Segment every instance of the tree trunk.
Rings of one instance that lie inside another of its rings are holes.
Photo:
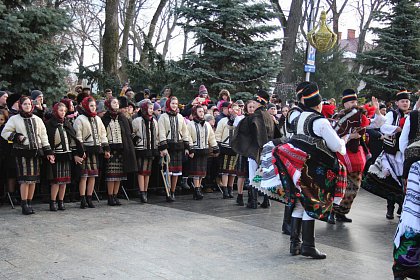
[[[183,48],[182,59],[185,59],[187,51],[188,39],[188,32],[184,27],[184,37]]]
[[[127,57],[127,54],[129,34],[132,24],[134,16],[134,13],[136,0],[129,0],[128,6],[125,12],[126,16],[125,15],[124,27],[122,37],[122,42],[119,51],[120,58],[122,59]]]
[[[134,13],[136,0],[129,0],[127,9],[125,11],[125,16],[124,27],[122,37],[122,41],[121,45],[119,49],[119,54],[121,62],[122,67],[121,68],[120,75],[122,80],[127,80],[126,69],[126,61],[128,57],[128,44],[129,34],[132,24],[134,16]]]
[[[290,7],[290,11],[287,22],[287,28],[284,29],[284,39],[281,54],[281,60],[283,68],[277,78],[277,83],[290,83],[294,81],[293,74],[293,64],[292,62],[294,57],[296,45],[296,40],[302,16],[302,8],[303,0],[293,0]]]
[[[172,25],[171,26],[168,20],[167,28],[167,32],[163,49],[162,56],[164,60],[165,60],[167,53],[169,49],[169,43],[172,38],[172,34],[175,29],[176,26],[179,18],[179,14],[176,10],[174,13],[174,17]],[[182,0],[180,6],[181,9],[184,6],[185,0]],[[175,3],[175,10],[177,7],[177,0]]]
[[[168,0],[160,0],[160,2],[157,8],[150,24],[149,31],[145,39],[144,45],[142,50],[140,59],[141,63],[145,64],[147,60],[151,46],[151,42],[156,28],[156,25],[161,14]]]
[[[118,19],[118,0],[106,0],[105,15],[105,29],[103,39],[103,68],[105,73],[112,76],[116,77],[118,69],[119,32]]]
[[[84,67],[84,60],[85,46],[85,42],[83,39],[82,42],[80,49],[79,64],[78,80],[78,84],[82,84],[82,70],[81,72],[83,65]]]

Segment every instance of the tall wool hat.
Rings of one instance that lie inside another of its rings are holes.
[[[253,100],[259,103],[264,106],[268,104],[270,96],[266,90],[260,89],[257,94],[257,95],[254,96]]]
[[[122,108],[127,108],[129,106],[129,102],[127,97],[123,96],[119,96],[118,98],[120,110]]]
[[[398,93],[397,91],[396,97],[396,101],[402,100],[405,99],[409,99],[410,92],[409,92],[405,89],[400,90]]]
[[[39,90],[34,90],[32,91],[31,92],[31,99],[34,100],[38,97],[41,96],[43,96],[43,93]]]
[[[303,82],[299,83],[296,88],[296,95],[299,102],[302,97],[302,92],[306,85],[307,86],[311,82],[305,81]]]
[[[208,94],[207,87],[206,89],[205,85],[200,85],[199,90],[199,95],[202,94]]]
[[[357,96],[356,92],[352,89],[345,89],[342,93],[342,103],[344,104],[346,102],[350,101],[357,100]]]
[[[15,93],[14,94],[10,94],[7,99],[6,104],[7,102],[7,106],[10,110],[12,108],[15,103],[19,101],[19,100],[22,96],[21,94]]]
[[[304,105],[308,107],[314,107],[318,105],[322,102],[322,98],[319,92],[319,89],[317,83],[313,82],[311,82],[303,88],[302,92],[302,96],[304,100]]]

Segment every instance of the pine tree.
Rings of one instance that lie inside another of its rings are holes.
[[[190,0],[180,12],[185,22],[183,26],[187,31],[195,34],[195,45],[200,48],[200,53],[191,53],[182,61],[176,64],[172,64],[173,70],[182,76],[187,77],[189,81],[195,80],[197,86],[202,83],[214,91],[218,91],[222,88],[227,88],[232,91],[255,92],[255,87],[267,87],[270,80],[277,75],[279,68],[279,54],[273,49],[278,45],[278,41],[267,37],[278,28],[268,23],[275,17],[270,5],[243,0]]]
[[[361,64],[365,67],[361,77],[367,84],[365,89],[369,95],[373,95],[387,101],[392,99],[396,91],[401,88],[413,89],[419,86],[420,74],[420,13],[419,0],[394,0],[392,11],[387,13],[381,13],[377,15],[376,20],[389,23],[386,27],[372,29],[378,38],[375,42],[378,45],[372,50],[359,55],[359,59]]]
[[[63,48],[58,41],[59,37],[66,29],[70,25],[70,21],[64,10],[57,9],[39,6],[33,6],[27,1],[0,1],[0,87],[9,90],[26,94],[32,89],[38,88],[47,94],[57,95],[61,96],[67,92],[65,85],[65,77],[67,73],[63,67],[70,61],[69,50]]]
[[[316,53],[316,72],[311,75],[313,81],[317,82],[320,89],[320,92],[323,98],[334,98],[337,100],[341,100],[343,90],[350,88],[356,89],[357,84],[354,75],[351,71],[343,56],[344,51],[337,46],[330,51],[325,53]]]

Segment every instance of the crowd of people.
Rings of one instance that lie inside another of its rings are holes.
[[[202,189],[207,187],[203,180],[215,180],[224,199],[234,198],[234,184],[237,189],[236,204],[253,209],[258,207],[269,208],[271,199],[285,204],[282,232],[290,236],[290,253],[324,260],[327,256],[315,247],[315,219],[333,224],[338,222],[351,223],[352,219],[348,216],[358,192],[361,187],[387,201],[386,219],[394,219],[395,205],[400,219],[394,243],[394,279],[419,278],[420,248],[420,120],[419,116],[420,100],[411,105],[410,99],[417,94],[402,90],[396,92],[392,102],[382,103],[374,97],[366,104],[359,104],[356,91],[349,89],[343,91],[340,106],[335,99],[323,100],[317,83],[303,82],[296,86],[296,100],[283,103],[276,95],[260,89],[251,100],[232,100],[229,90],[221,90],[216,100],[211,98],[205,86],[201,85],[195,98],[185,105],[181,105],[169,86],[159,96],[146,89],[136,94],[126,84],[116,97],[110,89],[105,90],[103,98],[95,100],[88,88],[79,87],[47,109],[42,91],[33,90],[29,96],[0,90],[1,168],[8,179],[2,182],[7,192],[14,192],[15,184],[19,185],[22,214],[27,215],[33,214],[32,200],[42,172],[50,183],[50,211],[65,210],[64,199],[67,185],[77,180],[81,208],[95,208],[92,197],[98,177],[102,176],[106,185],[109,206],[121,205],[118,195],[121,184],[131,174],[136,174],[141,203],[148,203],[148,190],[154,160],[161,158],[167,162],[167,202],[174,202],[179,176],[183,185],[190,183],[193,189],[193,199],[200,200],[204,197]],[[246,204],[243,193],[246,181],[250,183]],[[258,195],[264,195],[262,203],[258,203]]]

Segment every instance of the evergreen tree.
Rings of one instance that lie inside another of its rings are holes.
[[[394,0],[392,11],[387,13],[381,13],[377,15],[376,20],[390,23],[384,28],[373,28],[373,32],[377,35],[376,48],[370,51],[359,55],[360,62],[365,68],[360,78],[366,82],[366,90],[369,95],[373,95],[379,97],[384,100],[391,100],[396,91],[401,88],[413,89],[419,86],[420,74],[420,13],[419,0]]]
[[[180,11],[185,23],[181,25],[189,32],[195,34],[195,45],[200,48],[199,53],[189,53],[184,60],[174,64],[170,64],[172,71],[176,72],[181,76],[186,77],[189,82],[194,80],[197,87],[203,83],[214,91],[218,91],[222,88],[227,88],[232,91],[255,92],[255,87],[267,87],[270,80],[277,75],[279,68],[279,55],[274,49],[278,44],[278,40],[268,39],[269,35],[278,28],[267,23],[275,17],[270,5],[263,3],[244,0],[189,0],[185,6]]]
[[[63,48],[58,41],[59,37],[66,29],[69,25],[70,21],[64,10],[37,6],[33,6],[26,1],[0,1],[0,88],[4,88],[9,90],[26,94],[32,89],[36,88],[42,90],[45,94],[61,95],[65,94],[67,90],[65,87],[65,77],[67,73],[63,68],[70,60],[69,50]]]
[[[311,75],[313,81],[318,83],[322,97],[327,99],[334,98],[337,100],[341,100],[343,90],[357,87],[357,83],[354,75],[345,60],[343,56],[344,51],[337,46],[332,49],[332,50],[325,53],[317,53],[315,61],[316,68],[316,72]]]
[[[321,53],[317,52],[315,61],[316,69],[315,73],[311,73],[310,80],[317,83],[320,89],[320,92],[323,98],[334,98],[341,101],[342,91],[347,88],[353,88],[357,87],[357,83],[355,75],[351,71],[343,56],[343,50],[336,46],[331,50],[325,53]],[[304,81],[305,79],[304,65],[306,60],[306,44],[299,44],[293,61],[292,74],[293,79],[297,81]],[[279,93],[283,99],[295,99],[295,92],[294,90],[285,95],[280,92]]]

